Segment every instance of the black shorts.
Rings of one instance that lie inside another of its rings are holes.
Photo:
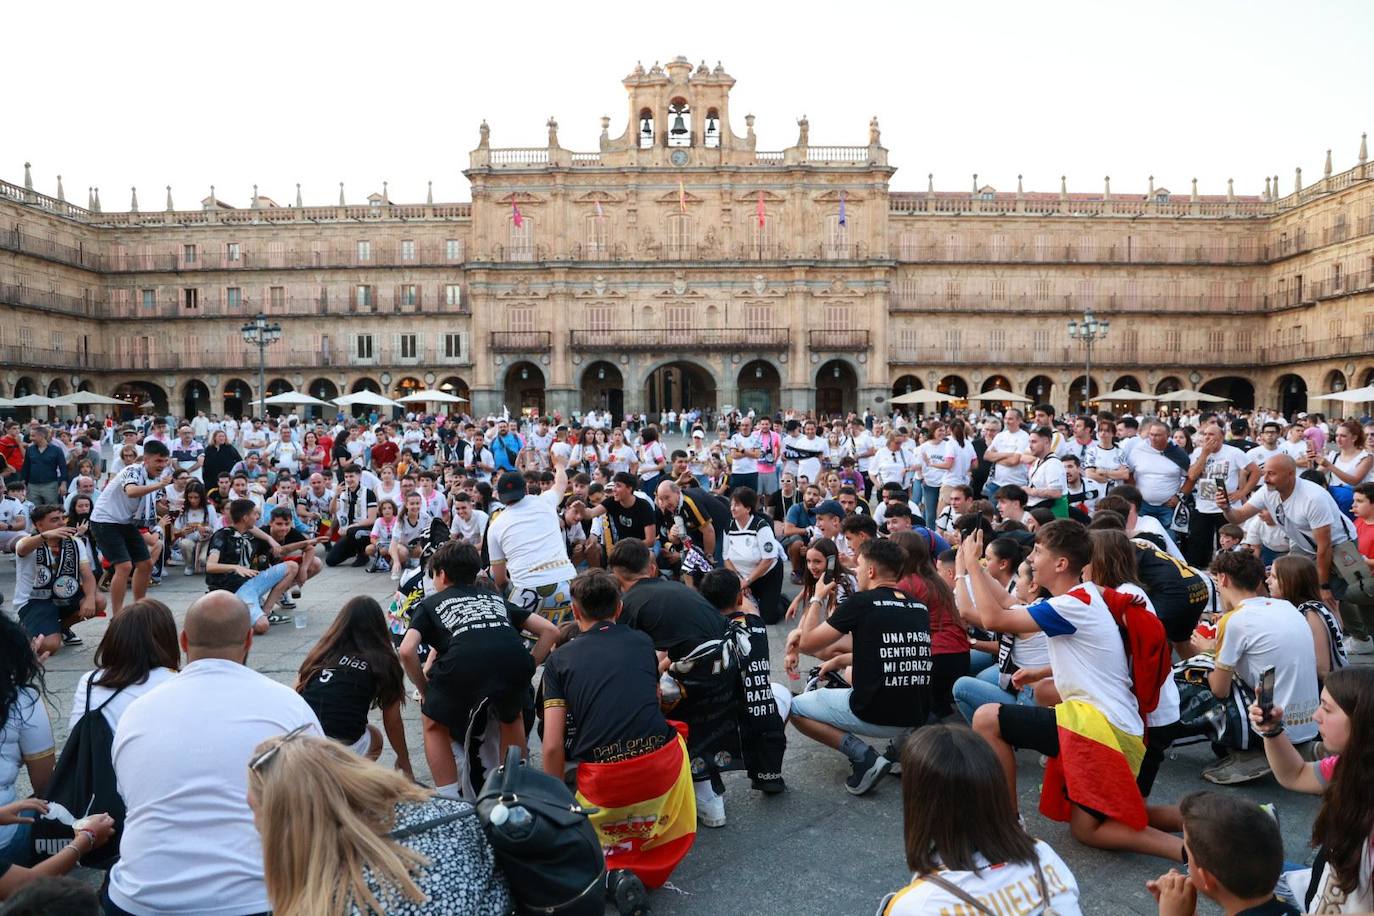
[[[521,643],[503,651],[488,651],[477,654],[462,651],[461,647],[455,657],[441,656],[434,665],[422,708],[424,715],[447,726],[460,739],[466,730],[472,712],[485,698],[500,722],[511,723],[518,719],[531,696],[531,682],[535,668],[533,659]]]
[[[1159,591],[1150,594],[1150,598],[1165,629],[1167,637],[1171,642],[1181,642],[1188,641],[1209,604],[1209,594],[1205,585],[1201,585],[1197,588]]]
[[[18,612],[20,621],[30,638],[61,633],[61,611],[51,599],[30,599]]]
[[[92,522],[91,527],[99,553],[113,565],[130,562],[135,564],[151,559],[148,548],[138,527],[131,524]]]
[[[1032,749],[1048,757],[1057,757],[1060,751],[1056,716],[1053,708],[1012,704],[1001,704],[998,711],[1000,735],[1012,747],[1019,749]]]

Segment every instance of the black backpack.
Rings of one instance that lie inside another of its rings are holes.
[[[103,713],[104,708],[124,689],[119,689],[99,706],[93,709],[90,704],[92,689],[88,682],[85,711],[71,731],[58,760],[46,794],[50,807],[60,804],[77,820],[93,813],[108,813],[115,821],[115,831],[110,841],[84,856],[80,863],[88,868],[107,869],[119,858],[119,842],[126,815],[125,805],[118,791],[112,760],[113,730]],[[32,825],[33,862],[37,863],[61,851],[73,838],[72,826],[55,817],[51,810],[48,816],[36,816]]]
[[[523,763],[519,747],[511,747],[504,765],[489,774],[476,802],[477,815],[510,886],[518,914],[556,914],[560,916],[601,916],[605,911],[606,872],[604,854],[588,814],[562,781]]]

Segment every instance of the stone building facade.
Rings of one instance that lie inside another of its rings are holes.
[[[471,398],[473,409],[655,411],[686,405],[840,412],[882,407],[893,394],[929,387],[957,396],[1001,386],[1068,408],[1081,399],[1087,360],[1093,395],[1123,386],[1154,393],[1195,386],[1249,405],[1305,409],[1309,395],[1374,382],[1374,171],[1362,140],[1355,168],[1323,176],[1280,197],[1277,175],[1257,197],[1149,187],[1145,193],[1096,192],[999,190],[973,181],[967,191],[897,191],[876,117],[864,143],[837,146],[813,142],[804,116],[794,145],[776,152],[756,149],[753,115],[731,116],[729,74],[679,58],[626,76],[627,115],[618,137],[605,117],[596,152],[563,149],[553,117],[540,147],[493,147],[485,122],[468,163],[472,202],[396,204],[383,187],[364,202],[325,206],[281,205],[254,190],[248,205],[233,207],[211,192],[194,210],[166,206],[105,210],[93,188],[85,208],[35,190],[26,165],[24,183],[0,185],[0,398],[93,389],[184,411],[244,412],[257,395],[257,350],[242,340],[243,322],[261,313],[285,331],[266,352],[268,394],[296,388],[324,399],[368,387],[396,397],[418,388],[441,387]],[[1088,309],[1112,324],[1089,354],[1065,329]]]

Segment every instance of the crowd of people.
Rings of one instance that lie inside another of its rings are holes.
[[[1163,913],[1192,913],[1200,892],[1231,913],[1360,912],[1373,908],[1374,812],[1365,771],[1374,729],[1374,667],[1353,664],[1374,651],[1374,424],[1261,411],[1058,416],[1047,405],[927,416],[716,415],[699,409],[650,418],[428,415],[307,418],[141,417],[134,421],[6,422],[0,441],[0,550],[14,557],[15,586],[0,623],[0,898],[19,913],[90,892],[54,877],[95,861],[109,869],[91,913],[510,913],[530,900],[492,833],[514,815],[477,802],[508,756],[538,748],[538,769],[574,794],[553,824],[591,823],[606,866],[567,906],[644,913],[703,828],[726,826],[725,775],[738,769],[761,794],[784,793],[789,730],[844,756],[846,792],[862,797],[899,772],[910,883],[884,901],[881,912],[1078,912],[1080,883],[1050,846],[1029,836],[1018,811],[1017,752],[1037,753],[1046,767],[1039,809],[1086,846],[1157,856],[1172,866],[1149,886]],[[1217,757],[1200,775],[1221,788],[1266,777],[1321,797],[1311,868],[1287,862],[1273,813],[1219,789],[1174,800],[1150,799],[1169,747],[1208,743]],[[346,563],[390,578],[390,601],[350,596],[286,687],[247,666],[251,646],[290,616],[312,579]],[[81,641],[81,621],[109,615],[99,646],[70,703],[70,741],[59,760],[45,701],[44,662]],[[206,584],[181,624],[152,591],[175,566]],[[417,783],[401,709],[417,699],[429,789]],[[67,804],[76,755],[108,771],[78,810]],[[56,843],[38,828],[56,819],[71,836]],[[23,767],[35,797],[17,797]],[[396,770],[375,763],[389,744]]]

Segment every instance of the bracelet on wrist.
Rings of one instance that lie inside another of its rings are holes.
[[[88,838],[91,844],[91,849],[94,850],[99,845],[95,834],[91,831],[87,829],[81,829],[80,834]]]
[[[1284,726],[1281,724],[1268,731],[1257,732],[1262,738],[1267,739],[1275,738],[1284,733]]]

